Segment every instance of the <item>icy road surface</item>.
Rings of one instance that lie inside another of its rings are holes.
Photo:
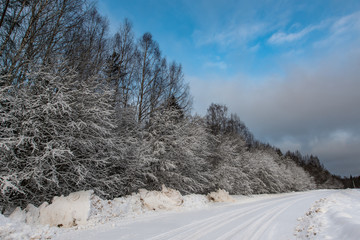
[[[58,235],[58,239],[72,239],[87,240],[96,239],[163,240],[187,240],[204,239],[208,240],[215,239],[219,240],[232,239],[278,239],[342,239],[335,236],[326,235],[326,231],[321,237],[317,232],[326,229],[326,213],[335,203],[337,199],[341,199],[336,203],[341,207],[333,209],[334,213],[351,214],[351,206],[357,198],[355,209],[360,210],[359,200],[360,192],[356,190],[320,190],[305,192],[270,195],[263,195],[252,197],[238,197],[236,203],[226,203],[215,204],[203,209],[183,212],[160,213],[152,216],[140,216],[133,219],[119,220],[102,225],[92,229],[72,231]],[[348,235],[346,239],[360,239],[357,231],[352,234]],[[360,226],[356,221],[350,220],[358,230]],[[339,227],[343,222],[333,222]]]

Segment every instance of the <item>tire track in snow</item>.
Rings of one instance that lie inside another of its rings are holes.
[[[253,236],[247,239],[250,239],[248,240],[255,239],[259,239],[270,226],[273,220],[275,219],[289,208],[296,202],[302,201],[304,199],[300,199],[290,203],[272,208],[269,212],[269,210],[263,214],[256,215],[250,219],[246,223],[239,226],[235,228],[231,231],[225,234],[219,238],[216,239],[219,240],[223,240],[232,239],[240,233],[241,233],[241,235],[249,236]]]
[[[261,203],[249,209],[244,205],[239,204],[228,206],[229,207],[240,206],[240,208],[235,211],[232,209],[220,214],[217,214],[212,217],[191,223],[184,226],[150,238],[152,240],[192,240],[199,239],[211,233],[243,218],[247,220],[225,234],[218,238],[220,240],[230,239],[246,228],[246,232],[252,231],[257,236],[265,231],[269,224],[264,224],[267,220],[270,221],[274,219],[288,208],[290,207],[296,202],[303,200],[304,198],[299,199],[298,196],[289,196],[289,197],[273,200],[269,202]],[[287,203],[286,206],[280,204],[282,202]],[[253,216],[248,217],[254,213],[259,212]],[[269,209],[272,205],[276,206]],[[294,198],[295,201],[289,199]],[[256,227],[252,226],[255,224]],[[251,228],[247,227],[251,226]]]
[[[289,202],[289,199],[282,199],[281,202],[284,202],[285,205],[281,205],[277,202],[272,202],[273,207],[270,209],[262,209],[263,211],[249,219],[247,219],[245,223],[239,225],[231,230],[220,237],[216,238],[216,240],[221,240],[238,239],[246,235],[246,239],[270,239],[268,235],[264,235],[267,230],[271,229],[275,219],[279,217],[279,216],[297,203],[303,201],[307,199],[312,199],[314,196],[304,196],[300,198],[297,196],[293,196],[294,200]]]
[[[194,232],[190,235],[184,238],[181,237],[181,239],[186,240],[200,239],[202,237],[206,235],[210,232],[212,232],[221,228],[235,221],[240,218],[256,212],[259,209],[251,209],[253,210],[243,211],[237,211],[229,216],[229,212],[224,218],[218,218],[218,220],[212,223],[201,228],[196,228],[195,232]],[[177,240],[178,238],[175,239],[171,238],[171,240]]]
[[[153,237],[148,240],[173,240],[180,239],[184,240],[183,236],[192,231],[201,228],[208,228],[214,225],[216,225],[223,220],[224,217],[229,218],[239,214],[239,211],[234,212],[230,214],[229,213],[228,211],[221,214],[218,214],[212,217],[206,219],[193,222],[184,226]],[[171,238],[168,238],[172,236],[175,236]]]
[[[184,237],[185,237],[190,233],[195,230],[197,232],[201,232],[202,230],[211,229],[215,230],[227,223],[230,220],[239,216],[239,213],[242,213],[242,215],[250,213],[256,210],[253,209],[245,211],[243,209],[239,209],[234,212],[232,211],[227,211],[223,213],[215,215],[212,217],[206,219],[193,222],[184,226],[153,237],[148,240],[176,240],[178,239],[185,240]],[[224,219],[228,220],[224,222]],[[214,226],[218,226],[213,228],[212,227]]]
[[[281,200],[273,201],[268,204],[266,204],[260,207],[255,208],[255,209],[247,214],[243,214],[229,223],[234,222],[237,220],[244,219],[244,222],[241,222],[240,225],[236,224],[235,230],[229,232],[233,233],[228,236],[229,231],[228,233],[227,231],[223,236],[219,237],[215,239],[231,239],[243,230],[244,233],[244,230],[249,233],[249,229],[255,230],[255,233],[264,232],[260,230],[263,223],[268,220],[267,219],[269,216],[272,219],[281,214],[279,212],[285,207],[282,205],[278,206],[282,202],[288,202],[288,200],[280,199]],[[272,208],[268,209],[269,205],[273,205],[274,204],[279,207]],[[254,233],[254,231],[249,234],[245,234],[245,236],[252,236]],[[255,212],[259,212],[258,213],[250,217],[247,216]],[[292,202],[291,204],[287,204],[288,206],[292,206]],[[255,236],[254,238],[250,238],[253,239],[257,239]],[[206,235],[209,233],[206,233],[202,235]],[[261,224],[256,224],[256,223],[260,223]],[[193,239],[192,237],[189,239]],[[198,239],[200,238],[196,238],[194,239]]]

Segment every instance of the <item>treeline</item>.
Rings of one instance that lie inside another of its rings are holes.
[[[312,176],[314,180],[318,187],[319,188],[332,188],[335,186],[339,187],[339,188],[343,186],[339,183],[343,181],[342,180],[341,177],[331,174],[321,163],[318,157],[317,156],[309,155],[302,156],[300,152],[298,151],[293,152],[287,151],[289,152],[286,152],[285,156],[293,160],[297,165],[301,167]]]
[[[354,177],[350,175],[350,177],[347,177],[341,178],[341,180],[343,183],[345,188],[360,188],[360,176]]]
[[[308,169],[300,164],[290,155],[282,155],[280,150],[258,142],[236,114],[228,114],[226,106],[213,104],[209,108],[206,117],[190,116],[191,98],[180,64],[167,61],[150,33],[146,33],[138,38],[133,33],[131,23],[125,19],[114,36],[109,36],[107,20],[97,12],[96,7],[86,1],[72,0],[34,1],[20,0],[0,0],[0,122],[0,203],[3,209],[13,206],[48,201],[54,196],[86,189],[94,189],[99,196],[111,198],[131,193],[140,188],[157,189],[163,184],[186,193],[203,193],[222,188],[234,194],[271,193],[312,189],[319,187],[339,187],[339,181],[327,182],[331,178],[318,180],[318,170]]]
[[[168,63],[162,55],[158,45],[149,32],[135,39],[130,22],[125,20],[115,35],[109,37],[107,20],[99,14],[95,6],[85,1],[74,0],[34,1],[19,0],[11,1],[1,0],[0,17],[0,67],[0,117],[1,121],[0,140],[0,157],[1,201],[5,203],[24,204],[24,202],[37,202],[49,199],[51,195],[66,194],[76,190],[94,188],[101,196],[128,193],[145,184],[146,180],[150,175],[142,171],[144,165],[149,165],[152,161],[146,153],[147,149],[143,144],[148,137],[143,130],[150,129],[152,119],[176,100],[176,104],[182,109],[184,115],[188,113],[191,103],[188,86],[184,81],[181,65],[175,62]]]

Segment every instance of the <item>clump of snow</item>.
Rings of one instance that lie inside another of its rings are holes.
[[[210,201],[217,202],[235,202],[236,200],[230,196],[228,192],[227,191],[222,189],[218,189],[218,191],[209,193],[207,196],[207,197]]]
[[[90,190],[88,191],[81,191],[69,194],[67,197],[62,196],[58,197],[54,197],[51,204],[45,202],[38,208],[31,204],[30,204],[23,210],[16,208],[9,218],[15,220],[19,222],[24,222],[31,225],[37,225],[37,224],[53,226],[64,227],[69,227],[86,224],[90,213],[90,198],[94,191]]]
[[[162,185],[162,190],[160,191],[148,191],[144,189],[140,189],[139,191],[140,195],[140,199],[144,207],[149,210],[172,210],[181,206],[183,202],[183,197],[179,191],[165,187],[165,185]]]

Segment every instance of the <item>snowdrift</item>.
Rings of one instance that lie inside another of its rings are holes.
[[[58,197],[54,197],[51,204],[45,202],[37,208],[34,205],[30,204],[23,210],[18,207],[9,217],[9,218],[27,223],[33,225],[39,224],[46,225],[61,227],[69,227],[86,224],[89,217],[90,209],[90,198],[93,194],[92,190],[88,191],[81,191],[69,194],[67,197],[62,196]]]
[[[99,222],[103,223],[115,217],[122,217],[138,215],[149,211],[170,210],[179,209],[184,207],[184,198],[179,191],[173,189],[167,188],[163,185],[162,187],[162,191],[149,191],[144,189],[140,189],[138,193],[134,193],[131,195],[111,200],[104,200],[95,195],[91,196],[91,207],[89,220],[90,224],[94,224]],[[190,202],[191,200],[186,201]]]
[[[140,189],[138,193],[134,193],[131,195],[111,200],[105,200],[95,195],[92,190],[75,192],[66,196],[54,197],[51,204],[45,202],[38,207],[30,204],[23,210],[18,207],[14,211],[9,217],[12,221],[24,223],[28,225],[47,225],[51,227],[58,227],[67,228],[77,226],[95,225],[98,223],[104,223],[116,217],[124,217],[137,215],[153,211],[168,211],[180,209],[190,209],[203,207],[211,202],[234,202],[235,200],[224,190],[219,189],[217,192],[213,192],[206,196],[202,195],[192,195],[182,196],[179,191],[169,188],[163,185],[161,191],[149,191],[145,189]]]

